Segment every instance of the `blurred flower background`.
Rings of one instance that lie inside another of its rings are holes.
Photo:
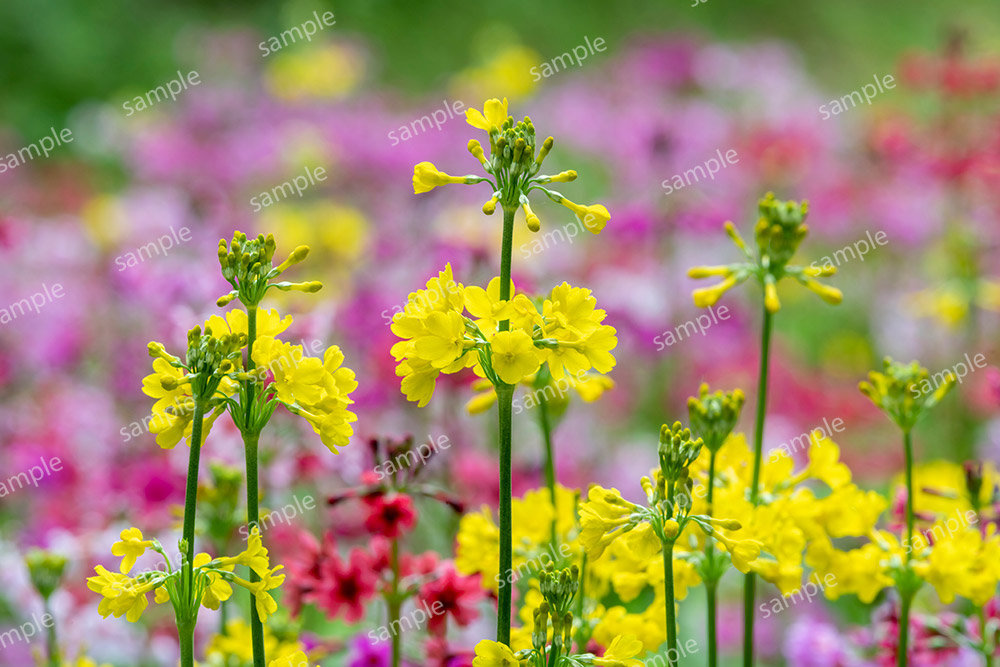
[[[306,425],[280,415],[262,442],[262,504],[269,509],[296,506],[294,517],[271,528],[270,546],[295,583],[272,627],[276,641],[323,648],[327,665],[384,665],[378,637],[383,611],[371,603],[377,557],[356,550],[375,534],[390,538],[402,519],[422,599],[454,605],[445,627],[431,627],[423,664],[450,664],[492,630],[485,595],[451,564],[459,514],[432,498],[365,500],[363,513],[339,496],[371,481],[377,439],[445,440],[422,474],[467,511],[497,503],[495,428],[464,406],[475,395],[471,374],[442,377],[431,406],[419,410],[398,391],[389,324],[415,287],[450,263],[471,284],[491,279],[501,226],[481,214],[482,192],[412,194],[412,165],[427,159],[450,173],[472,173],[464,111],[499,96],[557,140],[550,171],[579,168],[581,199],[605,203],[613,218],[599,237],[547,208],[538,234],[516,224],[513,277],[520,291],[540,293],[563,281],[590,286],[619,335],[613,388],[592,404],[571,402],[554,435],[560,484],[585,490],[590,482],[627,488],[653,464],[658,424],[681,418],[698,385],[753,388],[757,361],[757,300],[730,296],[707,324],[692,303],[686,269],[730,254],[722,222],[749,229],[762,193],[809,200],[811,240],[798,263],[836,264],[845,302],[833,309],[800,290],[779,290],[786,307],[777,321],[766,449],[776,449],[825,424],[860,485],[893,496],[903,458],[891,427],[857,390],[857,382],[886,355],[919,359],[934,372],[983,356],[916,440],[928,476],[954,474],[963,460],[1000,460],[1000,373],[996,359],[1000,294],[1000,15],[994,2],[738,3],[573,2],[445,3],[366,2],[176,3],[141,8],[130,3],[16,2],[0,5],[0,156],[69,128],[73,139],[0,175],[0,419],[0,630],[18,627],[44,610],[23,562],[28,548],[44,547],[69,558],[63,585],[50,600],[64,652],[116,665],[176,665],[176,641],[168,614],[150,612],[142,624],[103,622],[85,580],[124,527],[141,524],[161,536],[178,534],[186,465],[185,448],[159,450],[147,429],[149,401],[140,391],[153,338],[179,348],[191,323],[217,313],[215,298],[229,290],[218,271],[216,243],[237,230],[275,234],[281,252],[310,245],[310,276],[325,283],[317,299],[282,293],[273,305],[296,316],[289,340],[340,345],[357,376],[355,438],[333,457]],[[869,605],[847,598],[760,621],[765,664],[860,665],[874,642]],[[543,485],[543,442],[528,418],[515,424],[514,495]],[[219,466],[242,466],[239,431],[220,421],[202,456]],[[199,624],[199,647],[214,646],[220,665],[240,665],[239,641],[227,649],[222,618]],[[723,591],[721,642],[734,652],[739,642],[737,591]],[[33,640],[0,649],[0,665],[30,665]],[[25,488],[10,484],[11,476],[58,459],[60,466]],[[336,19],[307,38],[287,31],[326,12]],[[186,76],[182,92],[149,105],[149,91]],[[325,176],[279,196],[274,188],[319,168]],[[681,627],[699,633],[702,614],[693,600]],[[313,582],[317,562],[327,563],[333,583]],[[876,95],[849,97],[885,78]],[[15,315],[15,302],[44,296]]]

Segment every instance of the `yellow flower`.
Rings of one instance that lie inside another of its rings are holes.
[[[309,667],[309,662],[308,657],[302,650],[298,650],[291,654],[271,661],[270,661],[267,667]]]
[[[129,622],[137,622],[148,605],[146,593],[154,587],[155,583],[140,585],[130,578],[122,574],[110,572],[98,564],[95,568],[96,576],[88,578],[88,587],[103,596],[98,609],[103,618],[113,614],[116,618],[124,615]]]
[[[633,634],[617,636],[607,648],[603,657],[594,659],[593,664],[603,667],[641,667],[644,663],[634,657],[644,651],[643,643]]]
[[[202,599],[202,605],[209,609],[218,610],[221,604],[232,596],[232,587],[218,573],[209,571],[201,571],[200,573],[207,581]],[[207,553],[199,553],[194,556],[193,564],[196,569],[206,565],[214,559]],[[232,566],[217,566],[221,569],[232,570]]]
[[[705,288],[700,288],[693,291],[692,295],[695,306],[701,308],[707,308],[715,305],[724,293],[738,284],[739,281],[735,275],[730,274],[720,283],[711,287]],[[689,273],[689,277],[696,277],[694,268]]]
[[[431,162],[423,161],[415,165],[412,181],[415,195],[427,192],[439,186],[457,183],[466,183],[467,179],[463,176],[452,176],[438,170]]]
[[[466,109],[466,115],[467,123],[476,128],[489,133],[491,129],[495,129],[499,130],[508,117],[508,102],[506,97],[501,101],[495,98],[487,100],[484,105],[484,111],[481,112],[476,109]]]
[[[475,657],[473,660],[473,667],[516,667],[521,664],[513,652],[507,645],[497,642],[489,640],[481,640],[475,647]]]
[[[252,662],[252,635],[250,626],[243,619],[235,619],[227,622],[223,634],[217,634],[213,636],[206,652],[208,657],[220,657],[225,665],[234,660],[240,664],[247,662]],[[302,643],[294,639],[279,640],[265,624],[263,629],[265,654],[276,660],[280,660],[297,657],[297,653],[304,650]],[[306,667],[306,662],[297,662],[293,660],[292,667]]]
[[[147,548],[153,546],[153,541],[143,539],[140,529],[134,527],[123,530],[120,534],[121,541],[113,544],[111,551],[113,555],[122,557],[120,568],[121,574],[127,574],[134,565],[138,557],[142,556]]]
[[[623,499],[617,489],[606,489],[594,484],[588,492],[588,500],[580,506],[581,541],[589,556],[595,560],[599,558],[610,543],[623,532],[622,528],[630,523],[635,506]]]
[[[436,368],[444,368],[451,365],[465,353],[465,320],[461,314],[455,311],[447,312],[432,312],[424,320],[425,332],[420,336],[413,339],[413,350],[417,357],[429,362]]]
[[[300,403],[304,405],[318,402],[323,397],[323,384],[326,374],[322,361],[313,357],[305,357],[302,346],[288,344],[269,336],[259,337],[254,344],[252,356],[260,371],[269,370],[274,378],[273,386],[279,400],[286,404]]]
[[[540,366],[542,360],[530,336],[520,329],[513,331],[502,331],[495,334],[491,340],[492,365],[494,370],[502,381],[511,384],[516,384],[526,377],[536,372]]]
[[[563,197],[559,203],[570,209],[577,217],[587,230],[594,234],[599,234],[610,220],[610,214],[605,206],[598,204],[586,206],[577,204]]]

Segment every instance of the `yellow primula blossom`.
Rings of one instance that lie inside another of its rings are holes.
[[[463,176],[454,176],[444,173],[437,169],[433,163],[427,161],[423,161],[415,165],[412,179],[413,189],[415,194],[422,194],[442,185],[468,182],[467,177]]]
[[[305,356],[303,347],[286,343],[270,336],[264,336],[255,341],[252,357],[262,378],[270,374],[273,379],[271,386],[278,401],[285,405],[290,411],[303,417],[320,437],[322,442],[334,453],[338,453],[338,447],[347,445],[353,432],[351,424],[357,416],[347,408],[354,402],[349,395],[357,386],[354,372],[342,365],[345,357],[338,346],[331,346],[325,351],[323,359]]]
[[[120,536],[121,541],[116,543],[112,547],[112,554],[122,558],[119,571],[123,574],[127,574],[134,565],[138,557],[142,556],[146,549],[154,544],[152,541],[144,539],[140,529],[133,527],[121,531]]]
[[[618,635],[607,648],[603,657],[593,659],[593,664],[602,667],[642,667],[644,663],[635,656],[645,652],[642,642],[634,635]]]
[[[267,667],[309,667],[310,663],[308,657],[304,651],[297,650],[289,654],[270,661]]]
[[[250,626],[243,619],[234,619],[227,622],[223,634],[213,635],[206,653],[209,658],[216,657],[221,658],[226,665],[233,659],[239,663],[252,662],[253,657],[252,646],[252,634]],[[303,644],[293,638],[277,637],[272,631],[270,627],[265,625],[263,629],[265,654],[276,660],[292,657],[296,657],[298,653],[304,650]],[[293,663],[293,667],[304,667],[305,663]]]
[[[439,373],[454,373],[471,367],[478,376],[490,379],[491,383],[518,384],[533,376],[546,362],[553,378],[559,380],[567,374],[582,378],[590,369],[606,374],[616,364],[612,351],[617,344],[616,329],[602,323],[607,313],[599,309],[589,290],[572,287],[565,283],[555,288],[539,308],[511,285],[509,299],[500,299],[500,279],[493,279],[486,289],[465,286],[455,281],[449,266],[427,282],[427,289],[411,293],[405,308],[393,317],[392,332],[403,340],[393,345],[392,354],[398,362],[396,372],[402,379],[402,390],[409,400],[425,405],[433,393]],[[502,321],[508,322],[509,330],[500,330]]]
[[[475,656],[473,660],[473,667],[517,667],[522,664],[517,658],[512,650],[506,645],[499,642],[488,640],[483,640],[475,645]]]
[[[489,133],[491,129],[499,130],[508,116],[508,102],[506,96],[502,101],[495,98],[490,99],[485,102],[483,113],[476,109],[467,109],[465,113],[468,124]]]

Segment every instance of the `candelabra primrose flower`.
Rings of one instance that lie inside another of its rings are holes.
[[[714,305],[725,292],[752,277],[756,277],[764,290],[765,305],[769,313],[776,313],[780,308],[776,285],[783,277],[790,276],[831,304],[840,304],[843,294],[837,289],[820,283],[816,278],[832,276],[837,268],[827,264],[820,267],[788,265],[809,228],[803,223],[808,211],[808,202],[778,201],[772,192],[759,201],[759,216],[755,228],[756,254],[747,244],[731,222],[725,222],[726,232],[746,258],[747,262],[724,265],[692,267],[688,273],[691,278],[722,277],[723,281],[714,286],[695,290],[692,295],[696,306],[706,308]]]
[[[955,376],[948,370],[932,382],[930,372],[916,361],[904,365],[886,356],[883,360],[883,372],[871,371],[869,375],[869,381],[859,383],[859,389],[903,431],[909,430],[933,407],[943,399],[954,386],[956,382]]]
[[[538,308],[530,298],[510,287],[511,299],[500,299],[500,278],[494,278],[485,290],[477,286],[467,287],[455,281],[450,264],[427,282],[427,289],[412,293],[404,309],[393,318],[392,331],[403,340],[393,345],[392,352],[398,363],[397,374],[402,377],[402,389],[409,400],[425,406],[433,394],[437,377],[442,373],[453,373],[471,367],[478,376],[489,380],[494,387],[501,383],[512,385],[524,382],[535,375],[544,364],[556,382],[569,375],[578,377],[592,369],[603,375],[616,365],[612,351],[617,343],[615,328],[602,323],[607,314],[597,307],[589,289],[572,287],[566,283],[556,286]],[[427,294],[436,291],[447,294],[447,299],[428,299]],[[500,329],[501,321],[509,323],[509,329]]]
[[[271,568],[267,550],[262,544],[259,531],[255,526],[249,537],[247,549],[233,557],[212,558],[207,552],[195,555],[190,571],[183,566],[185,548],[181,548],[182,566],[175,570],[168,556],[158,541],[144,539],[140,530],[134,527],[121,531],[121,540],[113,545],[112,553],[123,557],[118,572],[112,572],[100,565],[95,567],[96,575],[88,578],[88,588],[102,596],[98,612],[103,616],[125,616],[128,621],[137,622],[149,604],[148,594],[153,593],[156,603],[172,602],[179,623],[196,618],[199,606],[215,610],[232,595],[231,583],[245,588],[254,596],[258,613],[265,619],[278,608],[269,592],[282,584],[285,575],[277,573],[283,566]],[[142,556],[148,548],[163,556],[167,569],[146,570],[134,576],[129,575],[137,557]],[[253,583],[232,574],[235,565],[247,565],[261,578]]]
[[[469,140],[468,151],[479,161],[487,176],[453,176],[440,171],[430,162],[421,162],[414,167],[413,186],[415,194],[425,193],[439,186],[458,183],[465,184],[489,183],[493,189],[493,194],[483,207],[484,214],[492,215],[499,204],[505,211],[513,211],[520,207],[524,210],[526,223],[530,230],[539,231],[541,221],[530,206],[529,194],[537,189],[553,201],[570,209],[586,228],[594,234],[599,234],[610,220],[608,209],[601,204],[587,205],[576,204],[559,193],[543,186],[552,183],[565,183],[575,180],[577,173],[571,169],[554,175],[539,175],[543,161],[553,147],[554,139],[550,136],[537,146],[534,124],[527,117],[516,123],[508,114],[508,102],[490,98],[485,104],[483,113],[473,108],[466,111],[468,124],[486,132],[489,138],[490,156],[486,155],[480,141]]]

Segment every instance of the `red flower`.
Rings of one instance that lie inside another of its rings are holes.
[[[451,561],[445,563],[438,576],[424,584],[417,595],[418,602],[432,613],[427,624],[430,634],[442,636],[445,632],[449,614],[458,626],[465,626],[478,617],[477,603],[484,596],[484,592],[478,582],[478,576],[464,576],[457,573]]]
[[[369,513],[364,524],[366,528],[370,533],[383,536],[391,539],[399,537],[402,533],[412,528],[416,522],[416,515],[411,498],[402,494],[373,494],[363,499]]]
[[[315,603],[331,617],[341,616],[349,622],[358,622],[365,614],[365,603],[376,594],[378,579],[369,555],[359,548],[351,549],[349,559],[346,563],[338,557],[329,558],[322,564],[323,584],[322,589],[317,592]]]

